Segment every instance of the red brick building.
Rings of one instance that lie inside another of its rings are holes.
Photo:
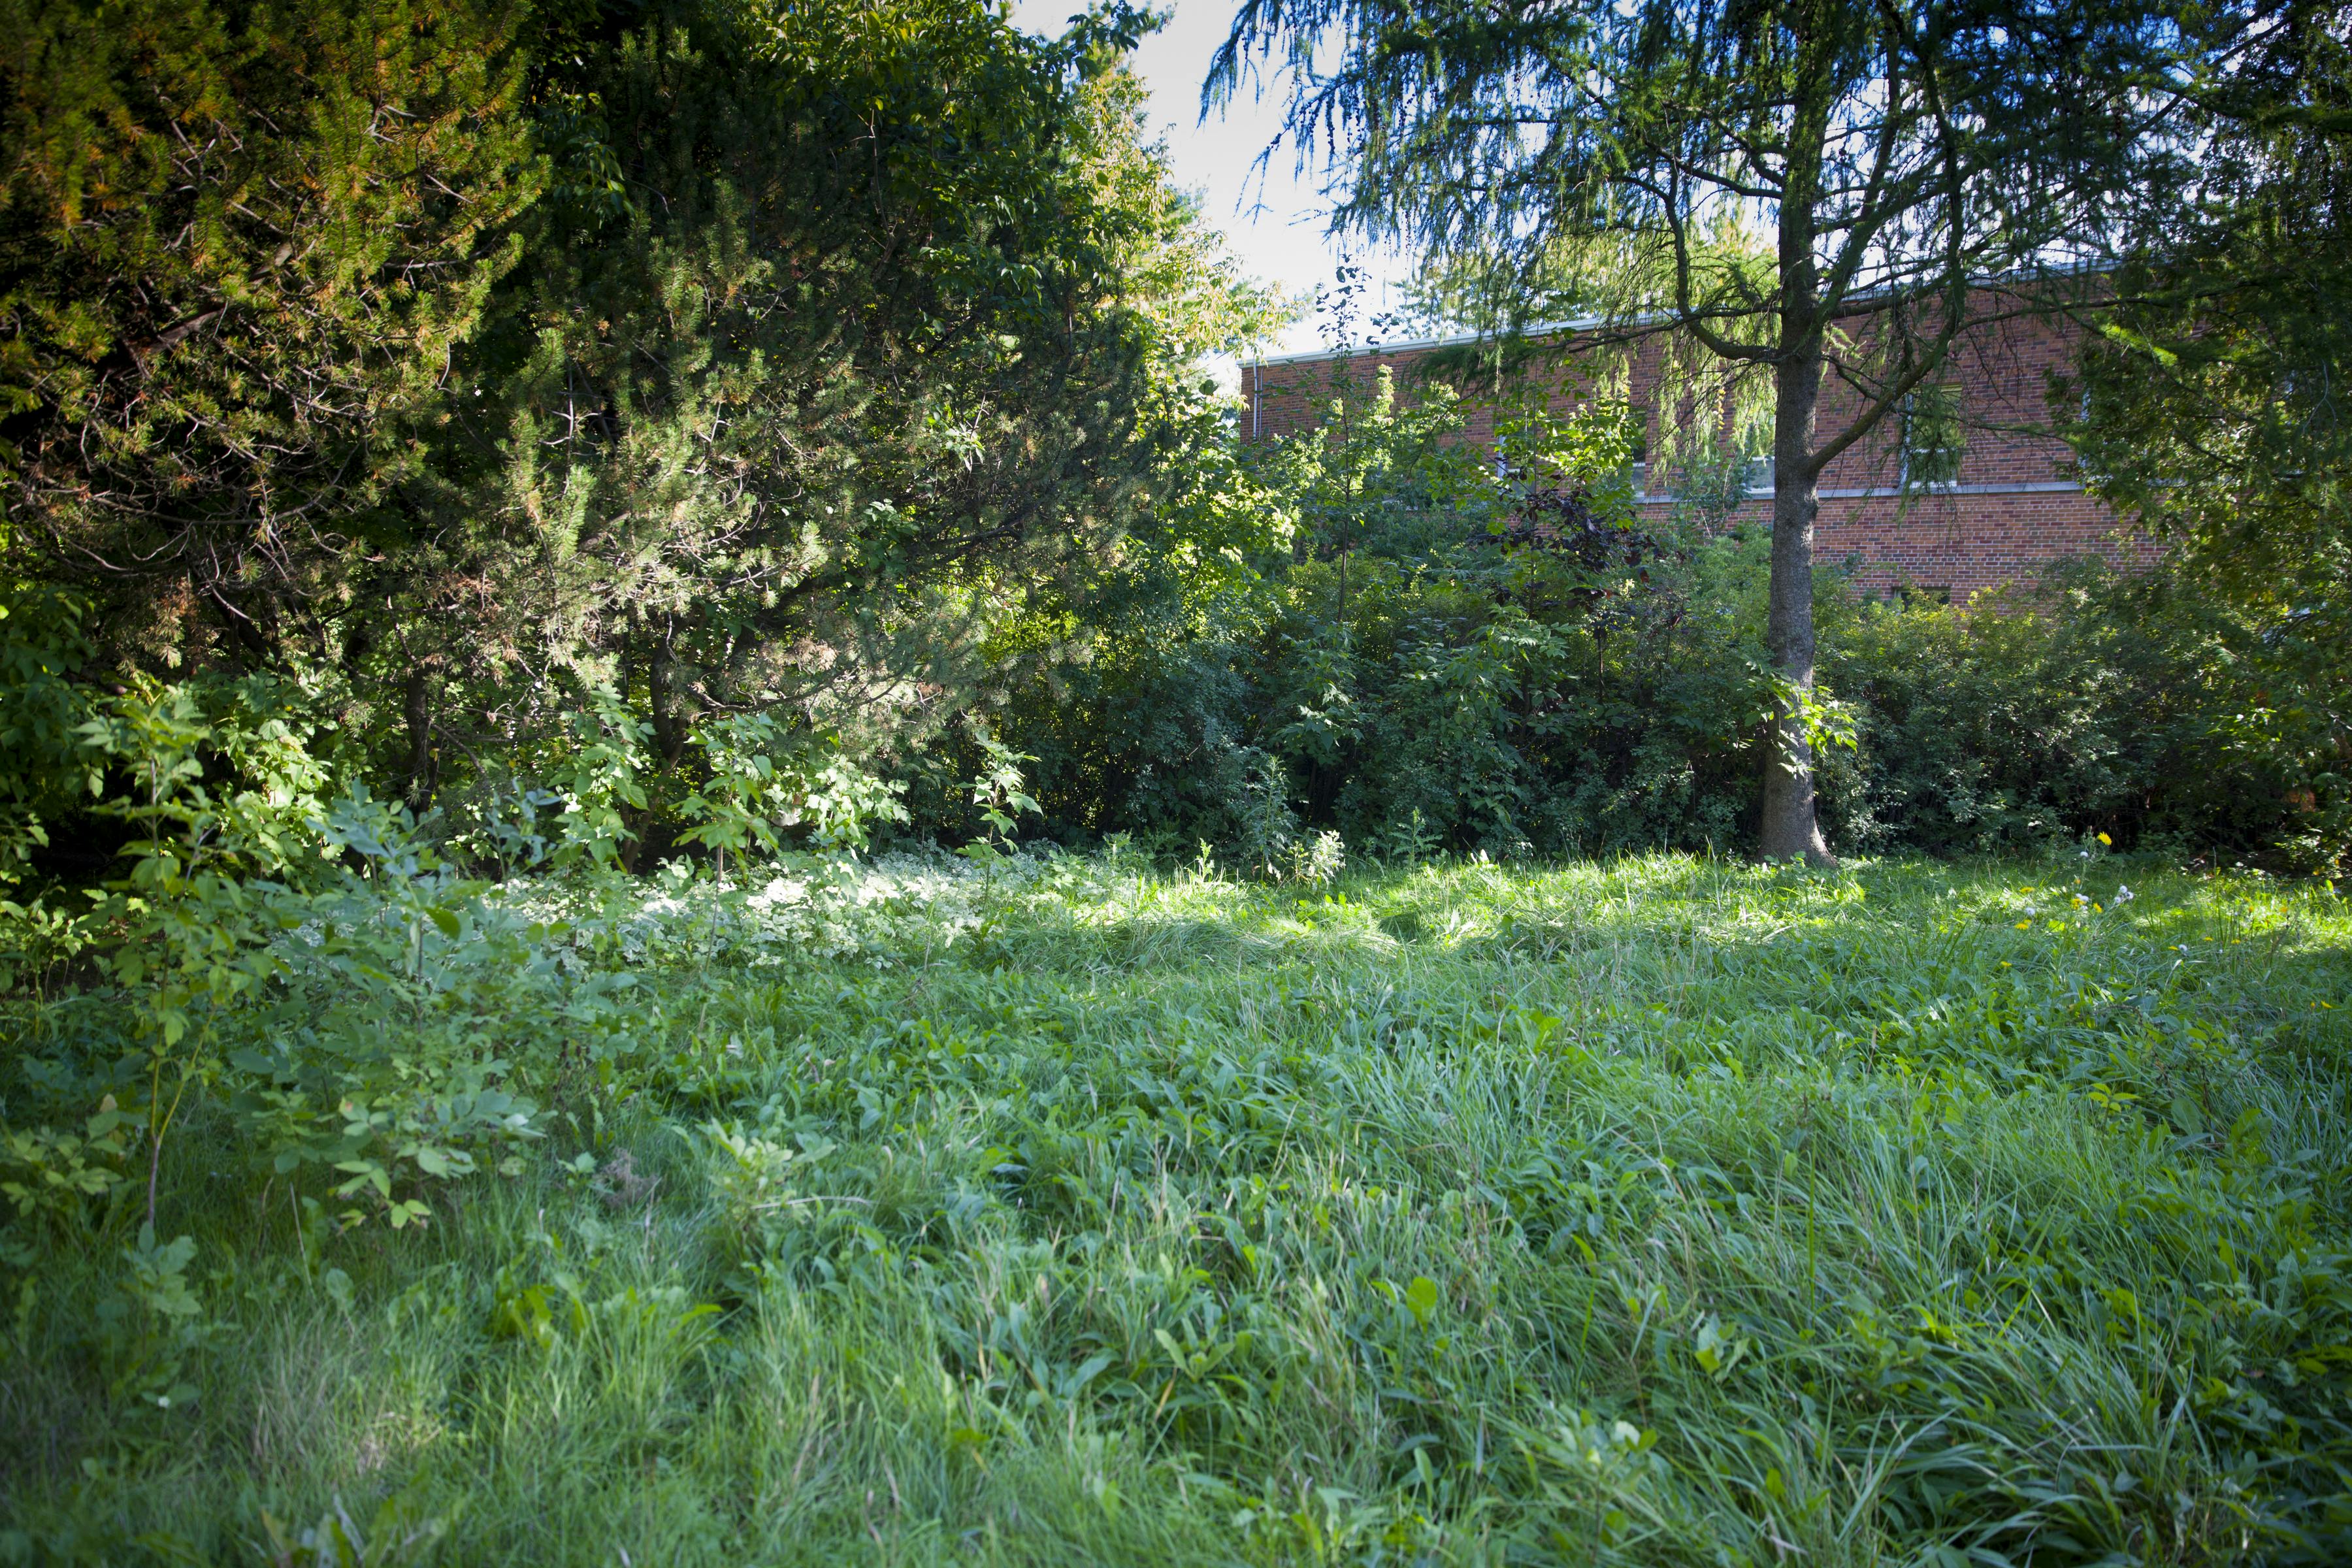
[[[2056,321],[2028,317],[1981,329],[1961,339],[1928,397],[1947,435],[1933,454],[1911,450],[1913,420],[1893,416],[1828,465],[1821,479],[1815,558],[1825,563],[1852,563],[1859,586],[1879,594],[1915,590],[1960,600],[1977,590],[2032,578],[2053,561],[2095,553],[2119,564],[2151,559],[2154,546],[2143,536],[2123,533],[2110,509],[2084,492],[2070,447],[2049,435],[2048,375],[2071,362],[2075,330]],[[1252,434],[1275,437],[1308,428],[1320,418],[1339,385],[1368,384],[1383,366],[1393,372],[1401,396],[1410,396],[1422,362],[1436,351],[1476,341],[1466,336],[1366,346],[1343,355],[1328,351],[1269,357],[1243,367],[1243,391]],[[1819,427],[1825,436],[1843,428],[1860,405],[1857,395],[1831,377],[1822,387]],[[1769,521],[1769,472],[1759,461],[1740,518]],[[1638,356],[1630,380],[1633,405],[1648,420],[1655,447],[1657,413],[1644,403],[1655,375]],[[1465,397],[1466,438],[1491,443],[1492,414]],[[1648,485],[1636,468],[1637,506],[1662,509],[1674,504],[1665,484]],[[1905,468],[1932,460],[1934,479],[1906,484]]]

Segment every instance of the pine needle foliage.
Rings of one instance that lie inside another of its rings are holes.
[[[465,0],[276,5],[185,0],[11,0],[0,12],[0,473],[6,479],[10,549],[23,567],[95,593],[109,607],[103,631],[130,654],[179,664],[224,639],[250,662],[271,655],[293,605],[339,587],[337,563],[364,544],[355,522],[420,464],[416,422],[446,392],[453,350],[475,327],[489,287],[520,253],[512,224],[538,190],[509,12]]]

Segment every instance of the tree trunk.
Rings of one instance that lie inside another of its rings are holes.
[[[674,707],[675,661],[672,626],[666,623],[659,640],[653,647],[648,667],[648,690],[651,722],[657,752],[666,765],[675,766],[681,757],[686,736]]]
[[[1798,87],[1778,216],[1778,260],[1781,295],[1779,353],[1775,364],[1774,496],[1767,640],[1777,684],[1765,751],[1759,846],[1765,859],[1778,861],[1801,856],[1815,865],[1833,865],[1817,822],[1812,752],[1801,708],[1814,684],[1815,638],[1812,608],[1812,542],[1818,502],[1815,434],[1827,331],[1820,294],[1817,216],[1824,155],[1837,90],[1824,39],[1811,36],[1822,17],[1809,15],[1799,29]]]
[[[409,743],[409,784],[406,801],[413,811],[422,814],[430,805],[436,782],[432,740],[431,692],[429,674],[420,667],[411,671],[406,683],[404,707]]]
[[[1809,696],[1813,687],[1816,649],[1812,607],[1812,552],[1818,481],[1811,462],[1822,359],[1818,335],[1808,335],[1776,366],[1775,471],[1767,641],[1774,670],[1792,691]],[[1835,865],[1817,824],[1812,754],[1803,716],[1790,703],[1776,701],[1765,751],[1760,851],[1769,861],[1801,856],[1815,865]]]

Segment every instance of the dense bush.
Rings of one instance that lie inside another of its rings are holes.
[[[1145,18],[1118,5],[1084,12],[1059,40],[1031,37],[980,0],[774,5],[762,0],[280,5],[236,0],[12,0],[0,14],[0,591],[13,676],[83,703],[141,675],[181,684],[201,709],[262,679],[336,776],[439,818],[450,844],[479,860],[537,792],[605,801],[621,861],[712,837],[708,790],[743,755],[810,777],[909,745],[1000,682],[1050,658],[1138,556],[1218,547],[1219,508],[1161,504],[1195,485],[1221,431],[1195,362],[1265,313],[1144,136],[1141,89],[1120,67]],[[102,874],[121,837],[84,809],[86,773],[47,741],[0,760],[64,872]],[[10,732],[56,738],[38,704],[0,692]]]
[[[1837,770],[1834,797],[1844,840],[1858,847],[1911,847],[1945,854],[2006,851],[2095,833],[2179,856],[2267,858],[2296,869],[2320,869],[2345,848],[2300,834],[2294,797],[2269,761],[2233,743],[2233,720],[2255,700],[2259,681],[2233,654],[2242,628],[2182,586],[2172,565],[2141,576],[2118,576],[2090,561],[2053,570],[2035,590],[1981,596],[1970,605],[1869,605],[1842,613],[1823,646],[1831,687],[1853,703],[1860,744]]]
[[[1016,693],[998,720],[1010,742],[1034,757],[1046,831],[1065,838],[1126,830],[1163,854],[1190,855],[1200,842],[1248,862],[1326,828],[1360,851],[1411,857],[1438,848],[1524,857],[1655,847],[1748,851],[1770,687],[1763,648],[1764,541],[1700,503],[1637,527],[1618,471],[1627,454],[1615,411],[1597,405],[1563,423],[1506,417],[1504,440],[1538,455],[1519,472],[1497,472],[1456,437],[1462,416],[1442,386],[1408,404],[1386,381],[1335,402],[1324,434],[1276,440],[1245,458],[1292,542],[1202,597],[1174,583],[1097,638],[1087,660],[1059,667]],[[2104,833],[2113,842],[2319,870],[2340,863],[2347,837],[2243,731],[2271,701],[2262,672],[2278,662],[2261,618],[2202,591],[2179,562],[2124,577],[2086,561],[1964,605],[1859,596],[1832,565],[1819,575],[1824,816],[1834,843],[1847,851],[1969,854],[2033,848]]]

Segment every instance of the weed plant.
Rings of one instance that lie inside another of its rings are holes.
[[[612,942],[551,920],[497,928],[604,1000],[593,1016],[556,982],[443,988],[432,1028],[473,1038],[531,1131],[457,1169],[394,1166],[396,1211],[345,1206],[330,1163],[272,1161],[226,1093],[195,1102],[163,1152],[156,1226],[145,1229],[143,1176],[23,1197],[46,1173],[72,1187],[61,1145],[15,1147],[0,1330],[0,1561],[575,1563],[2071,1563],[2342,1561],[2352,1552],[2352,1275],[2345,1206],[2352,1171],[2352,916],[2328,889],[2096,860],[2003,867],[1877,863],[1826,874],[1663,856],[1531,869],[1453,862],[1277,885],[1020,854],[838,896],[865,923],[825,951],[715,941],[708,885],[635,902]],[[129,1004],[95,990],[17,1007],[5,1091],[11,1130],[99,1089]],[[239,1015],[292,1037],[305,1024],[266,997]],[[334,1014],[331,975],[310,978],[311,1027]],[[619,898],[547,886],[485,900]],[[693,941],[645,939],[691,916]]]

